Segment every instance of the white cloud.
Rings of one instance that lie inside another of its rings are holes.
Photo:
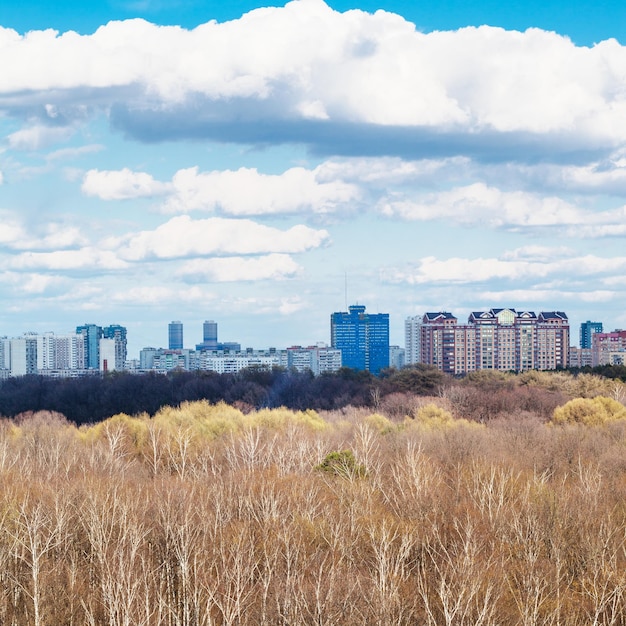
[[[438,179],[453,177],[466,168],[471,163],[467,157],[456,157],[436,159],[405,160],[395,157],[370,157],[368,158],[350,158],[327,160],[316,168],[318,180],[325,181],[341,180],[361,185],[366,184],[374,187],[379,186],[396,185],[406,183],[431,183]]]
[[[167,192],[168,186],[155,180],[151,175],[141,172],[134,172],[129,169],[125,168],[118,171],[102,171],[95,169],[87,171],[83,179],[82,192],[89,196],[95,196],[105,200],[121,200],[162,195]]]
[[[545,254],[536,259],[522,260],[511,260],[511,255],[507,258],[451,258],[442,260],[434,257],[423,257],[416,265],[405,268],[391,268],[383,271],[381,276],[385,282],[415,284],[442,283],[477,283],[500,280],[530,281],[555,276],[564,276],[587,277],[626,271],[626,257],[604,258],[590,255],[546,261]]]
[[[537,289],[524,289],[493,291],[482,291],[477,294],[476,297],[486,302],[501,303],[507,303],[514,302],[534,304],[541,301],[545,302],[562,303],[563,301],[586,302],[592,303],[597,302],[610,302],[623,295],[618,292],[605,290],[560,290],[535,288]],[[560,303],[559,306],[565,306]]]
[[[475,136],[484,133],[527,133],[571,138],[570,144],[613,146],[626,138],[626,92],[624,85],[626,51],[615,39],[588,48],[575,46],[568,38],[534,28],[522,33],[487,26],[424,34],[399,16],[381,10],[372,15],[358,10],[338,13],[319,0],[296,0],[283,7],[258,9],[227,23],[208,22],[190,31],[177,27],[162,27],[140,20],[111,22],[91,35],[37,31],[21,36],[12,30],[0,29],[0,55],[13,61],[3,66],[0,105],[14,108],[40,106],[47,118],[56,120],[81,116],[92,106],[108,107],[122,101],[129,110],[169,115],[178,106],[188,119],[191,105],[197,114],[187,124],[217,122],[222,117],[250,122],[262,119],[315,120],[382,126],[412,126]],[[28,136],[15,134],[13,142],[29,143]]]
[[[359,196],[358,187],[336,179],[328,181],[319,180],[319,168],[308,170],[302,167],[291,168],[279,175],[262,174],[255,168],[241,168],[236,171],[217,171],[202,173],[196,167],[178,171],[173,178],[172,184],[173,192],[163,207],[168,212],[186,212],[196,210],[220,210],[225,214],[242,216],[293,213],[308,211],[321,214],[335,211],[337,207],[357,200]]]
[[[44,294],[52,288],[57,288],[65,285],[66,281],[64,277],[52,274],[28,273],[9,271],[0,272],[0,283],[10,286],[21,294],[25,294],[29,296]]]
[[[216,295],[203,287],[186,286],[173,287],[158,285],[152,285],[148,286],[136,286],[109,294],[112,301],[120,304],[139,303],[143,306],[162,306],[167,307],[173,302],[200,304],[208,304],[215,301]]]
[[[0,244],[15,250],[51,250],[59,248],[69,248],[87,245],[87,239],[76,226],[69,225],[53,222],[40,226],[36,228],[27,224],[13,212],[0,210],[0,221],[3,225],[0,229]]]
[[[91,144],[73,148],[66,148],[55,150],[46,155],[46,159],[50,162],[54,161],[71,160],[78,158],[84,155],[97,153],[105,149],[104,145],[100,144]]]
[[[26,238],[27,234],[23,225],[18,218],[9,212],[0,210],[0,220],[2,223],[2,228],[0,228],[0,245],[3,245],[11,247],[17,242]]]
[[[107,270],[119,270],[127,268],[127,263],[119,258],[114,252],[88,247],[77,250],[65,250],[49,252],[25,252],[11,257],[7,263],[7,267],[13,270],[40,270],[63,271],[90,270],[98,269]]]
[[[35,151],[46,147],[49,145],[68,139],[73,133],[73,129],[65,127],[49,127],[41,125],[35,125],[29,127],[23,128],[8,135],[7,140],[11,149],[22,151]]]
[[[380,202],[379,209],[386,216],[419,221],[443,220],[459,225],[487,225],[492,228],[502,228],[512,230],[552,227],[575,227],[564,231],[571,236],[606,236],[623,234],[623,221],[626,214],[624,209],[595,212],[578,207],[556,196],[543,197],[537,194],[520,191],[504,191],[481,182],[411,199],[388,199]]]
[[[195,211],[220,211],[226,215],[243,216],[296,213],[307,211],[319,214],[334,212],[338,206],[344,206],[359,199],[359,188],[354,184],[349,184],[336,177],[330,179],[321,175],[319,167],[311,170],[300,167],[293,167],[280,174],[262,174],[255,168],[242,168],[235,170],[200,172],[198,166],[177,171],[170,183],[157,182],[151,175],[141,172],[133,172],[126,168],[119,171],[90,170],[85,174],[82,186],[83,193],[106,200],[117,200],[166,195],[162,210],[169,213],[185,213]]]
[[[298,253],[313,249],[325,244],[330,237],[326,230],[317,230],[301,225],[296,225],[284,231],[256,223],[246,219],[236,220],[220,218],[211,218],[200,220],[193,220],[188,216],[178,216],[150,231],[144,231],[126,237],[122,240],[111,239],[104,243],[109,247],[118,248],[121,257],[130,261],[137,261],[150,258],[169,259],[209,255],[227,255],[279,253]]]
[[[227,258],[195,259],[186,263],[177,271],[177,275],[183,278],[220,282],[256,281],[269,279],[274,280],[280,280],[296,276],[303,269],[287,254],[271,254],[263,257],[253,258],[231,257]]]
[[[501,255],[501,259],[507,261],[519,261],[544,262],[551,262],[556,259],[569,258],[576,256],[577,252],[572,248],[564,246],[555,247],[535,245],[528,245],[510,251],[506,251]]]

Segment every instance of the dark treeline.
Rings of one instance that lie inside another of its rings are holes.
[[[336,373],[315,377],[310,374],[276,368],[272,370],[250,368],[234,374],[221,374],[206,371],[196,372],[175,371],[166,375],[150,373],[142,375],[120,373],[71,379],[55,379],[36,375],[11,378],[0,384],[0,416],[14,417],[22,413],[45,410],[59,412],[76,424],[93,423],[119,413],[134,415],[145,412],[152,415],[163,406],[176,406],[185,401],[207,400],[213,404],[221,401],[244,408],[257,409],[283,406],[295,410],[331,410],[350,406],[373,406],[380,397],[396,391],[408,391],[419,394],[433,394],[446,378],[434,368],[421,366],[396,372],[392,370],[379,380],[367,372],[343,369]]]
[[[0,384],[0,416],[14,417],[26,412],[55,411],[77,424],[97,422],[119,413],[134,415],[146,412],[151,415],[164,406],[176,406],[185,401],[207,400],[213,404],[221,401],[246,409],[284,407],[294,410],[336,410],[347,406],[384,408],[386,413],[411,414],[414,396],[446,395],[466,418],[484,421],[514,408],[533,412],[548,419],[554,407],[565,400],[564,389],[567,381],[581,373],[568,373],[565,380],[556,375],[546,381],[535,372],[514,376],[498,372],[476,372],[461,380],[454,380],[430,366],[418,365],[399,370],[389,369],[379,377],[345,368],[336,373],[317,376],[279,368],[268,370],[251,368],[234,374],[221,374],[206,371],[140,375],[120,373],[74,379],[53,379],[42,376],[27,376],[7,379]],[[626,380],[626,366],[585,370],[583,374]]]
[[[127,373],[113,373],[109,375],[57,380],[42,376],[27,376],[8,379],[0,385],[0,416],[13,417],[25,412],[45,410],[59,412],[78,425],[98,421],[119,413],[133,415],[145,412],[152,415],[164,405],[176,406],[182,402],[205,399],[213,403],[224,401],[229,404],[253,408],[281,406],[297,409],[301,408],[330,409],[352,404],[359,406],[366,404],[369,397],[370,376],[347,371],[331,376],[312,377],[311,375],[277,369],[270,371],[250,369],[234,374],[219,374],[212,372],[173,372],[166,375],[156,374],[135,375]]]

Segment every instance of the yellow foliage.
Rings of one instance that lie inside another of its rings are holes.
[[[282,407],[274,409],[263,409],[259,411],[250,413],[246,417],[246,425],[253,427],[262,427],[277,430],[281,430],[290,424],[294,424],[307,427],[314,431],[319,431],[324,430],[327,426],[326,422],[314,410],[298,411],[293,411]]]
[[[603,396],[598,396],[591,398],[576,398],[555,409],[553,417],[553,422],[558,424],[573,423],[578,423],[592,426],[601,425],[621,419],[626,419],[626,408],[623,404],[611,398]]]
[[[406,424],[414,423],[424,430],[446,430],[462,426],[475,428],[476,427],[480,428],[480,425],[461,418],[457,419],[447,410],[433,403],[429,403],[416,411],[413,421],[407,420]]]
[[[192,432],[194,436],[203,439],[212,440],[222,435],[242,429],[244,416],[241,411],[223,402],[218,403],[214,405],[205,400],[191,402],[184,402],[178,407],[164,407],[155,414],[153,420],[164,432],[169,433],[182,429]]]
[[[144,444],[147,434],[147,428],[145,419],[130,416],[121,412],[101,422],[91,425],[81,427],[78,432],[78,436],[80,440],[91,443],[98,441],[108,440],[110,444],[115,440],[119,440],[119,443],[124,445],[128,452],[136,452],[140,450]]]
[[[368,415],[365,419],[365,422],[380,433],[383,434],[390,432],[394,429],[394,424],[386,417],[378,413]]]
[[[606,378],[597,375],[585,373],[581,373],[571,379],[571,383],[568,390],[571,396],[575,398],[591,398],[595,396],[606,395],[611,392],[611,385],[612,381]]]

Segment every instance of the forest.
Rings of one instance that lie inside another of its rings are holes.
[[[367,404],[322,410],[261,407],[202,399],[161,406],[153,412],[123,413],[79,424],[51,410],[30,411],[0,422],[0,623],[8,625],[206,626],[217,625],[392,625],[461,626],[625,624],[626,615],[626,386],[621,380],[586,374],[532,372],[519,376],[483,373],[419,394],[402,387],[384,387],[383,379],[368,387]]]
[[[78,425],[100,421],[118,413],[133,415],[144,412],[153,414],[164,406],[176,406],[185,401],[206,400],[212,403],[222,401],[246,410],[284,407],[296,410],[335,410],[350,406],[378,408],[382,400],[389,410],[404,396],[408,397],[443,394],[465,396],[464,417],[481,421],[509,410],[520,409],[536,412],[548,419],[554,407],[569,396],[600,393],[598,380],[608,387],[612,381],[626,382],[626,366],[610,366],[572,372],[526,372],[518,375],[493,371],[478,371],[458,380],[446,375],[433,367],[420,364],[398,370],[388,369],[376,378],[368,372],[346,369],[316,377],[311,374],[277,368],[271,370],[250,368],[234,374],[220,374],[208,371],[175,371],[166,375],[154,373],[139,375],[122,372],[72,379],[56,379],[33,375],[11,378],[0,382],[0,416],[13,417],[25,412],[46,410],[59,413]],[[397,410],[406,413],[410,408],[399,406]],[[591,391],[584,389],[594,380]]]

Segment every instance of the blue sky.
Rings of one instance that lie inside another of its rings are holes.
[[[127,325],[131,357],[145,346],[166,346],[168,321],[182,319],[189,348],[200,341],[204,319],[218,321],[220,339],[258,348],[329,341],[329,314],[357,301],[373,312],[390,312],[392,342],[402,345],[405,317],[445,309],[464,319],[470,311],[506,306],[531,310],[564,310],[570,317],[574,345],[582,320],[601,320],[607,329],[626,327],[626,6],[616,2],[330,2],[303,0],[272,6],[248,2],[163,1],[60,3],[25,1],[0,8],[0,335],[16,336],[28,331],[65,333],[84,323]]]

